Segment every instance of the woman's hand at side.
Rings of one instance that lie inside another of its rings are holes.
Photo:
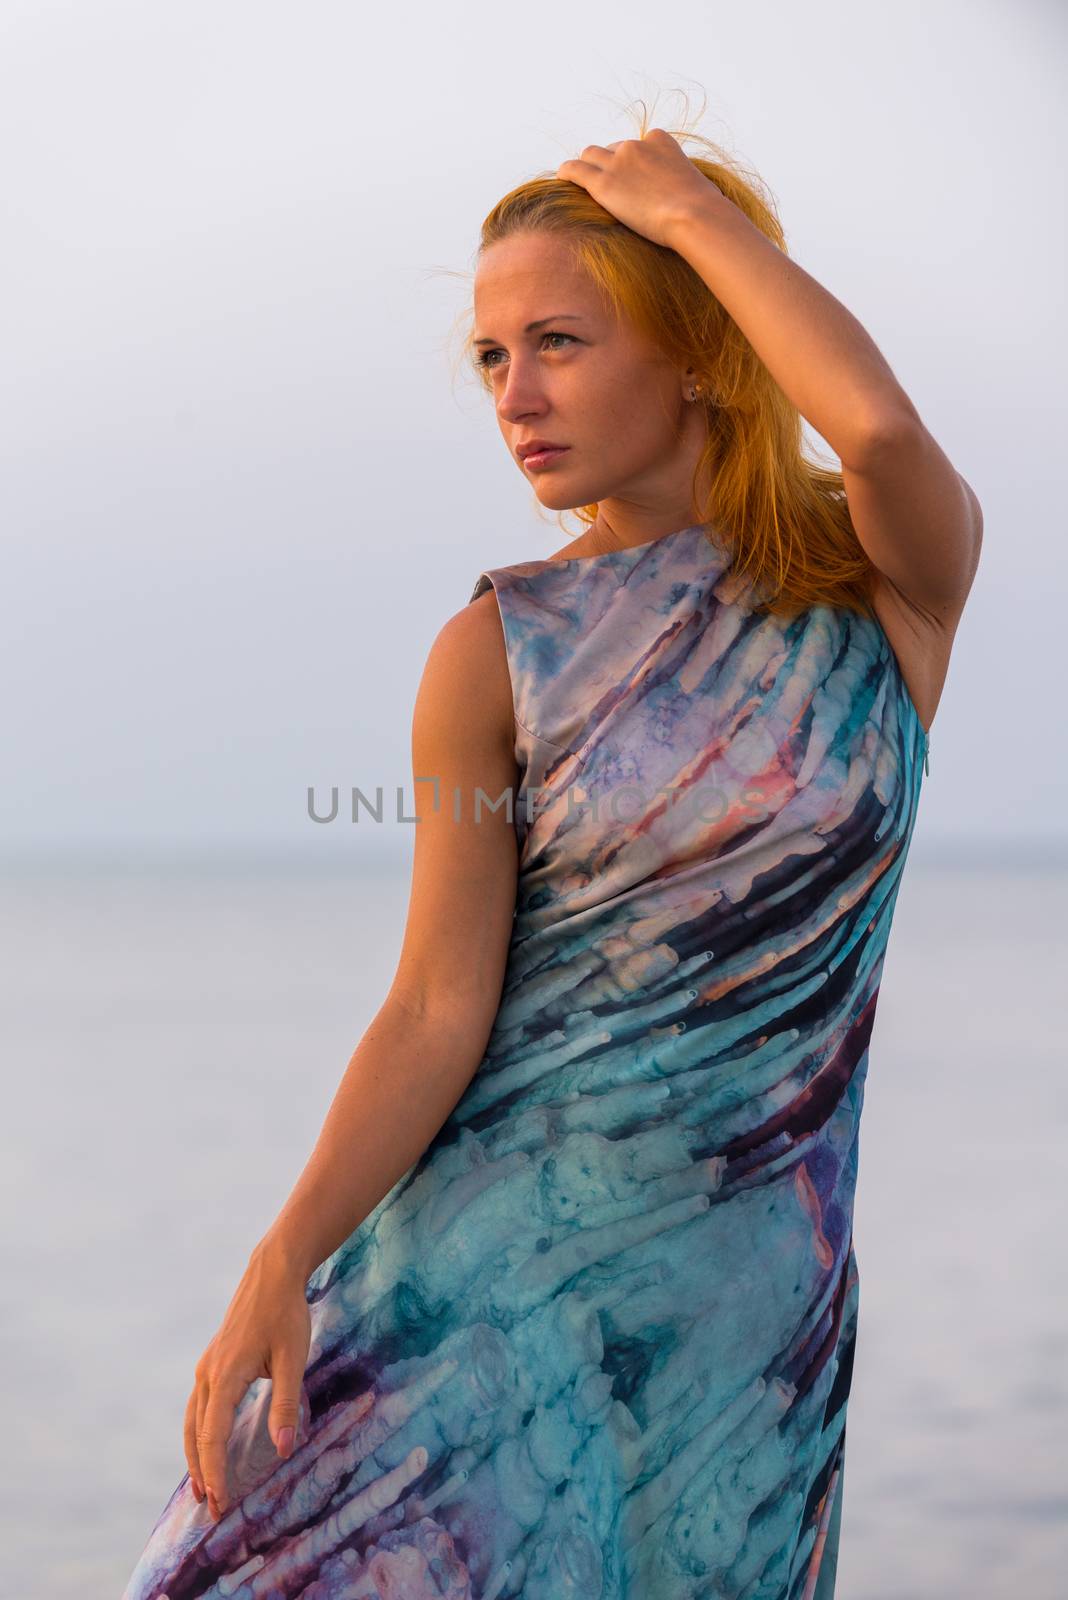
[[[292,1454],[299,1417],[301,1389],[310,1347],[311,1327],[303,1275],[267,1249],[256,1247],[218,1329],[196,1364],[194,1388],[185,1407],[184,1448],[194,1495],[200,1502],[207,1496],[210,1514],[217,1520],[228,1507],[227,1448],[237,1407],[252,1381],[265,1377],[273,1380],[268,1428],[272,1440],[282,1459]]]

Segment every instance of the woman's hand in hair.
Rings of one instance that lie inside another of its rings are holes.
[[[584,148],[580,158],[565,160],[557,169],[556,176],[580,185],[620,222],[658,244],[672,249],[676,228],[701,206],[716,203],[731,204],[716,186],[700,172],[670,133],[661,128],[652,128],[640,139],[621,140],[607,146],[591,145]]]

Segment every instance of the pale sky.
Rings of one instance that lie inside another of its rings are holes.
[[[1061,466],[1065,433],[1064,9],[1035,0],[928,3],[626,4],[359,8],[353,3],[30,4],[0,5],[2,427],[4,766],[0,805],[3,854],[220,848],[350,859],[410,848],[411,826],[309,822],[305,791],[409,785],[411,705],[431,641],[485,568],[549,554],[566,540],[507,455],[488,402],[455,359],[480,221],[503,192],[593,143],[634,136],[623,103],[662,95],[654,122],[671,127],[680,86],[709,107],[700,129],[756,166],[778,202],[791,254],[859,317],[985,510],[985,548],[932,731],[915,847],[937,852],[953,839],[990,851],[1068,849],[1068,742],[1065,738],[1066,559]]]

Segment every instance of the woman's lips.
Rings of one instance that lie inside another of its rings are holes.
[[[564,455],[570,447],[560,447],[545,450],[526,455],[523,459],[523,464],[527,469],[536,470],[551,464]]]

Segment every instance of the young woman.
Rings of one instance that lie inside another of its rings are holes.
[[[487,571],[432,645],[414,713],[413,762],[419,819],[408,925],[393,986],[351,1060],[307,1169],[251,1259],[218,1331],[199,1360],[185,1418],[186,1476],[161,1514],[126,1591],[127,1600],[215,1595],[560,1600],[826,1600],[834,1591],[859,1282],[851,1229],[860,1113],[882,966],[951,645],[980,555],[981,509],[856,319],[787,256],[774,210],[729,158],[692,157],[663,129],[573,159],[504,197],[482,227],[472,344],[508,450],[546,508],[577,511],[586,531],[553,555]],[[840,473],[805,458],[802,416],[834,447]]]

